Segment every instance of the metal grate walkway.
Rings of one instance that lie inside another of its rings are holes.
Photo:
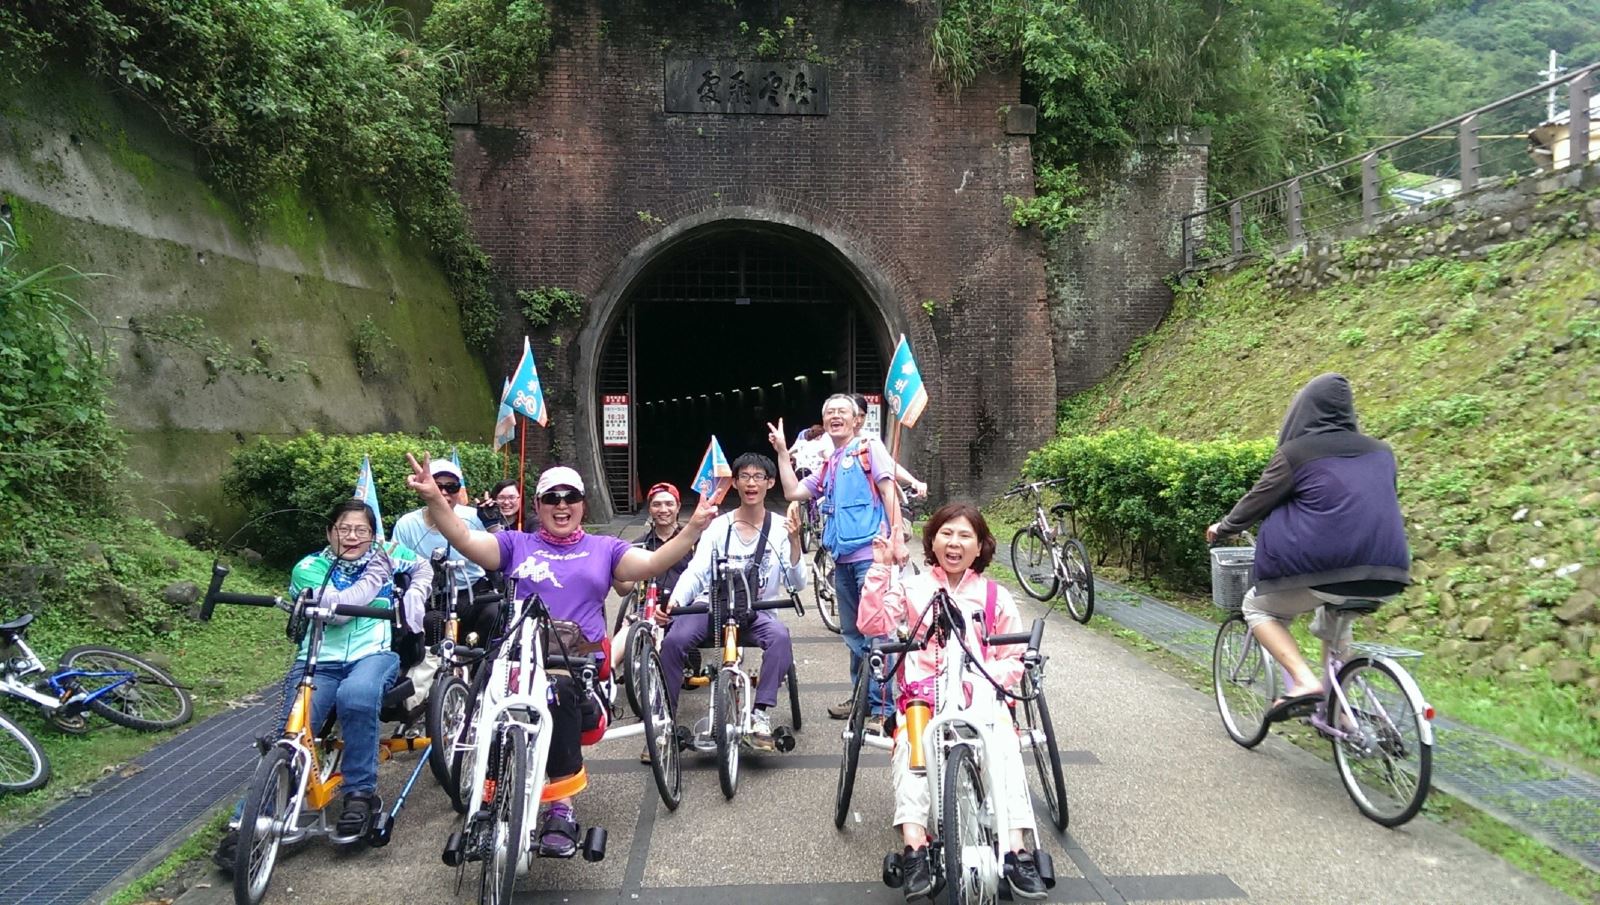
[[[1486,732],[1441,716],[1434,720],[1435,738],[1432,785],[1469,803],[1596,870],[1600,870],[1600,779],[1526,750]],[[1096,609],[1182,658],[1209,665],[1217,624],[1120,585],[1096,579]]]
[[[86,902],[147,855],[167,848],[168,841],[245,784],[259,756],[250,742],[269,723],[278,708],[274,695],[252,697],[247,705],[211,717],[145,753],[128,768],[89,787],[86,796],[60,804],[29,825],[0,838],[0,903],[27,903],[31,905],[75,905]]]

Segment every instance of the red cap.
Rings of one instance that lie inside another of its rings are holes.
[[[670,495],[676,503],[682,504],[679,490],[673,484],[666,482],[660,482],[651,486],[645,495],[647,503],[651,500],[659,493],[664,492]]]

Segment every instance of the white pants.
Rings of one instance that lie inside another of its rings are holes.
[[[1008,707],[996,698],[988,684],[979,680],[974,690],[974,719],[994,727],[992,747],[985,754],[998,788],[987,790],[991,796],[1003,796],[1009,825],[1001,830],[1033,831],[1036,827],[1019,739]],[[895,794],[894,826],[912,823],[931,830],[932,804],[929,777],[912,773],[909,762],[909,745],[904,727],[897,730],[892,758],[892,771]],[[943,777],[934,777],[935,781],[942,785]],[[1008,842],[1002,837],[1002,846],[1009,846]]]

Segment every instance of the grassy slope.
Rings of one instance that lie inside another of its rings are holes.
[[[1064,405],[1062,428],[1069,433],[1140,425],[1186,439],[1272,437],[1292,392],[1315,374],[1336,369],[1351,379],[1364,428],[1394,444],[1419,584],[1363,634],[1429,650],[1418,676],[1440,712],[1488,727],[1541,752],[1600,768],[1600,625],[1567,626],[1553,616],[1555,608],[1600,589],[1600,323],[1600,241],[1589,239],[1510,243],[1481,263],[1430,260],[1368,280],[1306,293],[1270,289],[1263,266],[1211,278],[1202,286],[1181,292],[1171,317],[1103,384]],[[1575,661],[1585,680],[1559,686],[1549,670],[1559,660]],[[1486,639],[1464,637],[1477,616],[1490,617]],[[1559,576],[1570,563],[1583,568]]]

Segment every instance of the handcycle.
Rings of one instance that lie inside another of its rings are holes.
[[[312,726],[316,668],[328,617],[335,616],[397,621],[399,608],[341,605],[324,614],[314,607],[308,593],[288,605],[280,596],[229,593],[221,590],[230,569],[214,563],[210,585],[204,599],[200,619],[209,621],[216,604],[273,607],[289,611],[288,636],[295,643],[307,638],[306,666],[295,690],[281,736],[255,740],[262,756],[248,784],[238,818],[238,839],[232,876],[236,905],[256,905],[265,897],[280,851],[323,836],[339,846],[365,842],[379,848],[391,840],[395,816],[400,812],[428,757],[423,753],[391,810],[374,815],[366,827],[352,835],[341,835],[329,821],[327,807],[338,796],[342,783],[343,743],[336,712],[330,712],[321,728]],[[409,722],[411,715],[403,706],[414,690],[410,678],[401,675],[383,696],[379,722]],[[430,740],[402,730],[378,745],[380,763],[401,750],[426,749]]]
[[[660,701],[660,706],[643,708],[639,724],[608,726],[609,678],[601,674],[606,662],[565,647],[541,598],[531,594],[519,602],[504,634],[489,647],[473,684],[477,694],[459,736],[452,743],[453,790],[458,811],[464,813],[461,828],[451,834],[442,853],[445,864],[458,869],[458,885],[468,863],[480,862],[479,905],[510,903],[517,877],[525,875],[543,851],[531,843],[532,824],[540,803],[569,797],[587,785],[586,770],[558,783],[550,783],[545,776],[554,725],[546,698],[551,686],[550,668],[567,672],[585,698],[593,698],[602,709],[599,725],[584,734],[584,743],[644,735],[654,754],[662,740],[676,737],[657,661],[640,670],[641,700]],[[576,850],[592,863],[604,859],[607,835],[604,827],[590,826]],[[675,758],[668,766],[659,755],[652,759],[659,790],[679,787]]]
[[[1086,625],[1092,616],[1095,602],[1094,583],[1087,548],[1076,535],[1073,505],[1067,502],[1057,503],[1046,512],[1041,492],[1044,488],[1062,484],[1062,479],[1016,484],[1004,496],[1025,496],[1032,505],[1034,512],[1031,522],[1013,535],[1010,547],[1011,565],[1024,591],[1036,600],[1047,601],[1060,590],[1072,619]]]
[[[986,754],[994,745],[992,731],[967,699],[963,685],[970,680],[975,685],[974,700],[993,684],[964,643],[963,615],[942,589],[930,603],[921,626],[913,627],[907,641],[875,641],[857,681],[852,711],[842,736],[843,748],[835,802],[834,825],[842,829],[847,818],[862,746],[892,751],[893,733],[870,737],[862,732],[869,705],[869,680],[875,675],[883,688],[895,671],[888,658],[922,648],[935,638],[951,639],[937,677],[934,706],[920,739],[933,808],[928,856],[938,885],[949,889],[953,905],[995,901],[1001,894],[1002,868],[1006,851],[1007,801],[992,793],[996,786],[992,763]],[[1013,712],[1020,747],[1031,752],[1053,827],[1064,831],[1069,814],[1059,752],[1042,685],[1046,656],[1040,651],[1045,620],[1036,618],[1029,632],[988,635],[986,645],[1026,644],[1023,679],[1018,693],[1005,695],[1022,706],[1022,713]],[[902,853],[890,852],[883,861],[883,881],[895,889],[903,884]],[[1055,885],[1052,861],[1035,832],[1033,856],[1047,888]]]
[[[1332,745],[1335,763],[1345,789],[1362,814],[1380,825],[1397,828],[1419,813],[1430,787],[1434,711],[1399,660],[1422,656],[1419,652],[1382,644],[1355,641],[1349,661],[1334,657],[1330,644],[1323,644],[1321,681],[1327,692],[1300,717]],[[1213,692],[1224,728],[1236,743],[1248,749],[1257,746],[1269,732],[1271,704],[1289,684],[1288,674],[1256,640],[1240,609],[1245,585],[1235,579],[1232,589],[1213,594],[1219,605],[1233,610],[1218,628],[1212,658]],[[1335,638],[1342,637],[1355,618],[1376,612],[1382,600],[1349,598],[1321,605]],[[1229,584],[1229,577],[1247,574],[1253,555],[1250,547],[1213,547],[1213,582],[1221,588]]]
[[[443,581],[437,596],[443,600],[426,618],[430,628],[431,651],[437,658],[437,671],[428,690],[425,715],[425,726],[429,739],[442,740],[455,739],[464,724],[472,695],[470,684],[478,658],[471,656],[458,657],[458,650],[473,651],[475,645],[487,643],[488,639],[462,638],[460,632],[459,595],[455,588],[455,576],[466,568],[465,561],[438,558],[435,563],[436,575],[442,575]],[[442,787],[449,791],[453,782],[449,744],[430,745],[427,758],[431,772]],[[502,591],[473,594],[472,602],[478,606],[499,603],[506,598]],[[438,637],[435,642],[431,635],[436,621]]]
[[[704,753],[717,753],[719,783],[725,797],[731,800],[737,792],[741,750],[752,730],[754,678],[743,670],[743,650],[739,635],[760,610],[792,609],[803,618],[805,608],[797,592],[790,588],[788,596],[763,600],[755,599],[759,589],[751,586],[747,572],[729,568],[726,555],[721,553],[715,558],[708,602],[674,607],[673,616],[705,614],[712,629],[704,643],[721,647],[721,664],[705,667],[714,674],[708,715],[680,733],[680,746]],[[773,743],[778,752],[791,752],[797,744],[794,735],[802,726],[797,670],[792,662],[783,681],[788,690],[791,725],[773,727]]]
[[[28,614],[0,625],[0,696],[15,698],[36,707],[51,726],[73,735],[89,731],[87,716],[90,712],[122,726],[144,731],[159,731],[182,725],[192,717],[193,704],[185,689],[167,672],[136,655],[107,646],[85,645],[71,648],[60,657],[57,668],[50,672],[25,640],[26,631],[35,616]],[[0,791],[26,792],[43,786],[50,777],[50,766],[41,746],[21,725],[8,718],[0,719]]]

